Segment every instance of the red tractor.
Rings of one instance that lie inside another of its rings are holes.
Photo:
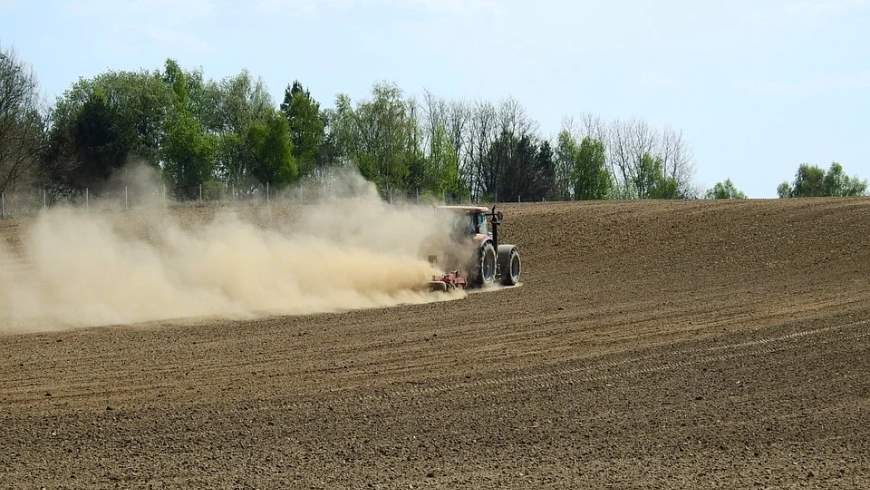
[[[503,219],[503,214],[495,209],[475,206],[439,206],[437,211],[451,213],[453,226],[452,237],[454,242],[472,247],[470,260],[467,255],[460,260],[459,269],[434,277],[430,283],[431,289],[446,291],[453,289],[471,287],[488,287],[494,285],[497,281],[506,286],[513,286],[519,283],[521,271],[521,261],[516,245],[500,244],[499,239],[499,228]],[[429,257],[434,261],[438,257]]]

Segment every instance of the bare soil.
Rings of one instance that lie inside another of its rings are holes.
[[[0,337],[0,487],[474,488],[870,488],[870,199],[712,202],[555,203],[505,206],[504,241],[520,244],[524,267],[523,286],[444,303],[254,321],[194,320]],[[19,224],[0,221],[0,238],[13,242]]]

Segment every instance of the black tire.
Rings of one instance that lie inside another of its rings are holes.
[[[478,253],[477,262],[475,266],[474,285],[481,287],[486,287],[494,284],[496,278],[497,260],[495,249],[491,243],[487,241],[480,249]]]
[[[498,260],[501,284],[508,286],[512,286],[519,283],[522,267],[518,249],[513,245],[500,245],[498,248]]]

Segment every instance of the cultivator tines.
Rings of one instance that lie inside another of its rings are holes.
[[[467,286],[466,278],[461,275],[459,271],[454,271],[438,276],[434,276],[432,281],[429,282],[430,288],[434,291],[441,291],[445,292],[457,289],[465,289]]]

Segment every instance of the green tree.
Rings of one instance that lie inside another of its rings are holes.
[[[217,116],[213,126],[208,128],[217,135],[217,159],[215,172],[217,176],[233,186],[239,193],[251,193],[261,181],[254,174],[258,164],[250,144],[251,129],[254,124],[260,125],[269,120],[274,111],[271,98],[260,80],[254,80],[246,70],[237,75],[225,78],[221,82],[206,90],[206,94],[216,91],[217,107]]]
[[[410,179],[413,183],[416,173],[420,173],[423,178],[411,185],[416,188],[431,192],[437,196],[448,194],[454,199],[460,199],[468,195],[461,180],[459,172],[459,156],[444,124],[437,124],[430,139],[429,146],[429,154],[426,159],[411,168]]]
[[[96,184],[107,179],[113,171],[119,168],[125,163],[134,143],[134,135],[131,127],[126,124],[116,108],[109,107],[106,96],[101,89],[97,88],[80,110],[76,118],[75,125],[76,154],[79,165],[73,181],[79,187]]]
[[[166,124],[165,137],[162,154],[165,175],[173,185],[177,197],[192,198],[199,196],[203,186],[208,184],[214,178],[216,157],[218,153],[218,143],[215,135],[208,132],[194,112],[198,105],[192,100],[191,92],[196,93],[197,80],[191,83],[189,74],[183,71],[172,59],[166,61],[162,79],[173,95],[173,110]]]
[[[304,89],[299,81],[294,81],[292,85],[287,87],[280,109],[287,120],[293,147],[293,155],[297,162],[301,175],[309,175],[317,165],[320,148],[324,141],[325,135],[325,121],[318,102],[312,98],[309,91]]]
[[[605,147],[601,141],[590,137],[585,137],[582,141],[579,148],[575,148],[573,159],[574,164],[571,175],[574,194],[574,198],[580,200],[594,200],[606,198],[610,194],[612,180],[606,166],[606,158]]]
[[[860,196],[865,194],[867,186],[866,181],[846,175],[841,164],[833,162],[826,173],[821,167],[808,164],[800,164],[793,183],[784,182],[778,187],[777,192],[781,198],[790,197],[813,197],[836,196]]]
[[[186,198],[194,198],[198,196],[200,191],[200,186],[207,184],[213,176],[216,145],[214,137],[205,132],[200,123],[189,113],[185,111],[179,111],[167,125],[166,138],[163,150],[165,175],[173,185],[177,197]]]
[[[187,76],[175,60],[171,59],[166,59],[164,66],[164,71],[161,77],[163,81],[174,94],[176,98],[176,103],[181,105],[187,109],[189,88],[188,87]]]
[[[713,187],[706,192],[705,197],[707,199],[746,199],[746,195],[737,188],[730,179],[726,179],[725,181],[716,183]]]
[[[816,166],[807,164],[803,164],[799,167],[792,189],[792,193],[794,197],[819,197],[825,195],[824,180],[824,170]]]
[[[548,198],[551,199],[556,195],[556,189],[555,185],[556,177],[556,171],[554,153],[549,141],[543,140],[538,145],[537,152],[533,161],[533,174],[534,178],[530,183],[529,193],[535,200]]]
[[[552,150],[548,142],[537,144],[530,134],[522,134],[518,137],[508,131],[503,131],[499,137],[492,143],[485,157],[485,165],[496,175],[493,180],[485,183],[483,190],[486,195],[494,199],[504,201],[513,201],[518,200],[537,201],[551,196],[554,190],[555,165]]]
[[[397,190],[409,190],[410,162],[419,162],[420,154],[417,121],[413,111],[413,104],[404,98],[401,91],[396,85],[381,83],[372,88],[372,98],[353,107],[348,96],[342,95],[337,96],[335,116],[333,120],[336,147],[341,155],[356,166],[364,177],[374,182],[383,193],[390,194]]]
[[[851,177],[845,174],[842,165],[836,162],[833,162],[824,177],[823,184],[825,195],[832,196],[840,196],[844,197],[851,196],[861,196],[865,194],[867,186],[866,181],[861,180],[856,177]]]
[[[261,121],[254,122],[250,127],[248,134],[247,143],[254,158],[254,165],[251,170],[251,174],[261,183],[268,184],[274,188],[282,187],[293,182],[297,178],[299,171],[293,156],[293,149],[287,120],[282,116],[273,112]]]
[[[49,132],[45,171],[55,186],[66,189],[75,189],[87,186],[92,188],[99,187],[112,172],[134,157],[157,167],[159,163],[162,142],[167,122],[174,112],[172,91],[157,73],[137,72],[107,72],[88,79],[79,80],[57,100],[51,112],[51,128]]]
[[[679,184],[675,178],[666,176],[664,173],[661,158],[656,157],[648,153],[644,153],[639,160],[637,167],[637,173],[634,179],[634,184],[640,199],[676,199],[680,197],[679,190]]]
[[[220,124],[222,131],[232,131],[244,134],[254,121],[264,120],[270,112],[274,110],[272,100],[261,79],[254,80],[248,72],[244,70],[237,75],[225,78],[219,83],[219,113],[221,117]]]
[[[201,69],[191,70],[183,70],[174,59],[167,59],[164,64],[164,68],[160,78],[170,91],[175,94],[174,105],[192,114],[200,123],[205,130],[214,133],[219,133],[224,130],[223,94],[222,87],[213,81],[204,79]]]

